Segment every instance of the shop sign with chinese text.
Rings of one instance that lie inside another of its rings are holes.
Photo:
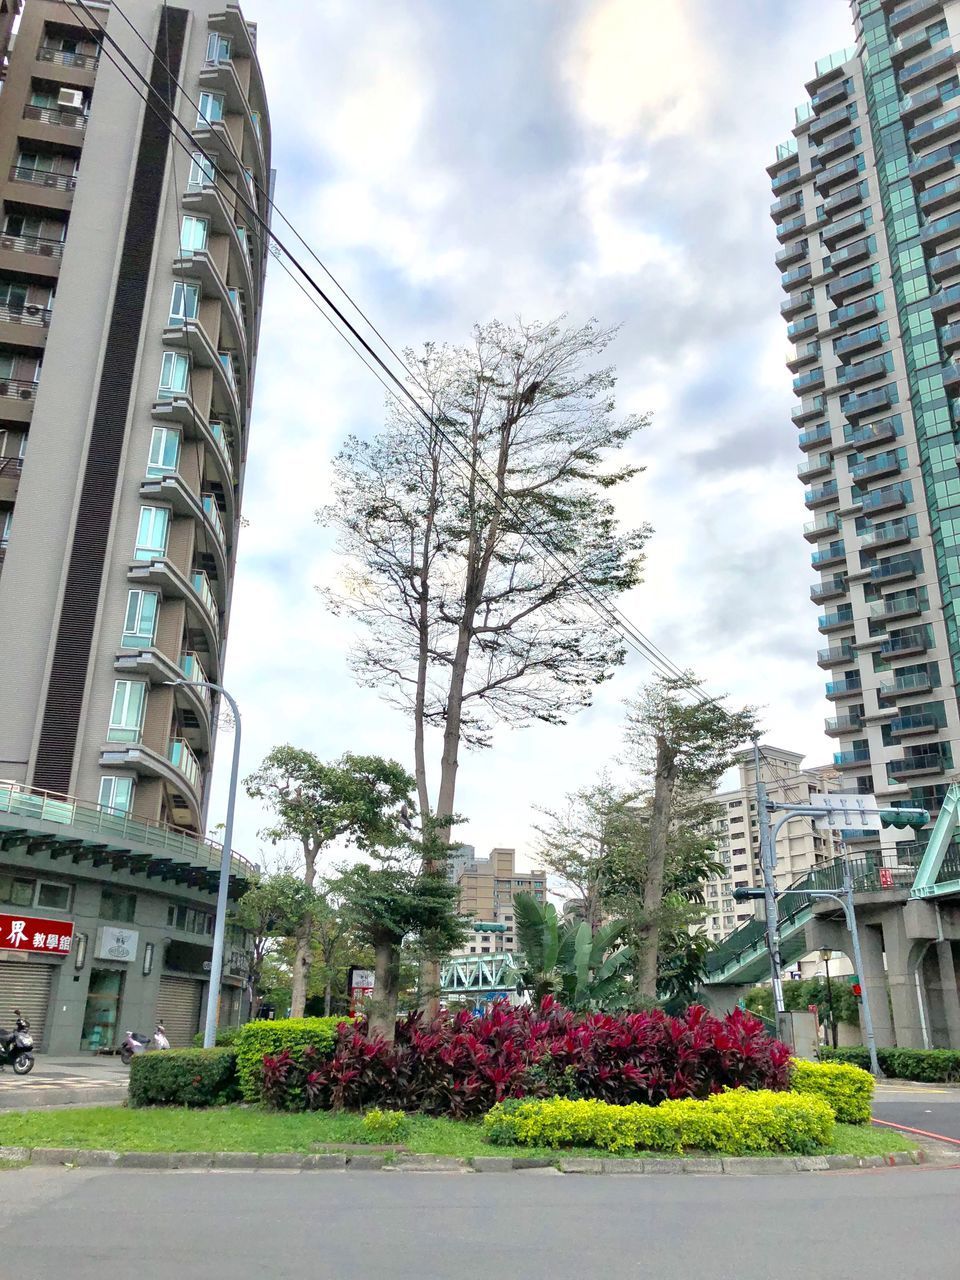
[[[21,914],[0,914],[0,950],[6,949],[27,952],[64,955],[70,952],[73,940],[74,924],[70,921],[34,917]]]

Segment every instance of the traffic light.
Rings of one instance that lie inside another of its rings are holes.
[[[744,888],[734,888],[732,892],[732,898],[737,902],[745,902],[754,899],[764,899],[766,891],[762,888]]]
[[[929,812],[923,809],[895,808],[880,811],[881,824],[885,828],[893,827],[899,829],[911,828],[917,830],[923,828],[930,820]]]

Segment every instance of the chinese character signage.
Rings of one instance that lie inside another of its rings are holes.
[[[98,929],[95,953],[96,958],[109,959],[125,962],[130,962],[136,958],[139,936],[139,931],[106,926]]]
[[[72,921],[47,919],[17,914],[0,914],[0,949],[55,955],[64,955],[70,952],[73,939],[74,925]]]

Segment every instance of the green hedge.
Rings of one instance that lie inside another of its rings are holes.
[[[217,1029],[215,1047],[233,1047],[243,1027],[228,1026]],[[203,1048],[204,1032],[197,1033],[193,1039],[193,1045],[197,1048]]]
[[[926,1050],[887,1047],[878,1049],[877,1054],[880,1067],[884,1075],[899,1079],[927,1082],[944,1082],[951,1083],[960,1081],[960,1051],[940,1049]],[[848,1063],[866,1068],[870,1067],[867,1049],[861,1046],[838,1049],[822,1048],[819,1054],[824,1061]]]
[[[583,1146],[616,1152],[639,1150],[676,1152],[691,1149],[741,1155],[785,1151],[810,1155],[831,1142],[835,1124],[833,1111],[822,1098],[790,1092],[733,1090],[702,1100],[690,1099],[665,1101],[654,1107],[637,1104],[619,1106],[596,1100],[547,1099],[543,1100],[516,1099],[497,1104],[483,1120],[486,1137],[494,1145],[526,1145],[552,1147]]]
[[[235,1052],[228,1048],[215,1048],[207,1050],[188,1049],[150,1052],[134,1057],[130,1065],[129,1102],[134,1107],[165,1105],[196,1107],[220,1106],[238,1101],[240,1096]]]
[[[333,1052],[337,1028],[345,1019],[337,1017],[325,1018],[318,1017],[252,1021],[240,1029],[234,1045],[241,1092],[245,1101],[260,1101],[260,1093],[262,1061],[265,1055],[274,1056],[285,1050],[289,1051],[296,1061],[300,1061],[304,1048],[311,1047],[324,1056]]]
[[[873,1076],[867,1071],[855,1065],[842,1063],[816,1063],[793,1058],[791,1065],[791,1089],[797,1093],[820,1096],[829,1104],[838,1122],[850,1124],[868,1124],[871,1118],[871,1105],[875,1084]]]

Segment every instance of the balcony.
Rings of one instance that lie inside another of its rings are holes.
[[[27,402],[32,402],[35,398],[38,385],[37,381],[9,378],[0,378],[0,397]],[[4,416],[5,411],[0,408],[0,419]]]
[[[834,766],[841,769],[861,766],[870,763],[870,753],[869,748],[856,748],[851,750],[834,753],[833,760]]]
[[[950,364],[943,367],[941,371],[944,386],[948,388],[957,388],[960,384],[960,365],[956,364]]]
[[[868,297],[835,309],[829,313],[828,317],[830,328],[844,328],[854,322],[875,316],[879,310],[876,297]]]
[[[800,210],[803,202],[802,192],[796,191],[777,199],[770,207],[770,215],[775,221],[780,219],[785,214]]]
[[[926,29],[922,29],[910,33],[894,41],[890,51],[891,60],[894,65],[901,63],[925,49],[931,48],[931,39]]]
[[[850,446],[860,451],[864,451],[892,441],[896,439],[896,425],[890,418],[859,427],[844,427],[844,446]]]
[[[908,142],[913,146],[922,146],[944,138],[951,134],[955,134],[960,127],[960,109],[953,108],[937,116],[923,122],[908,131]]]
[[[828,105],[832,102],[836,102],[847,96],[849,92],[846,81],[842,79],[826,86],[811,98],[811,105],[816,112],[822,107]]]
[[[929,648],[925,632],[921,627],[889,636],[883,640],[878,651],[884,658],[899,659],[907,656],[925,653]]]
[[[920,193],[918,202],[920,208],[924,213],[928,213],[948,203],[953,203],[960,198],[960,178],[953,177],[930,187]]]
[[[817,395],[803,400],[791,410],[791,418],[794,423],[799,423],[823,414],[825,404],[823,395]]]
[[[52,312],[49,308],[34,304],[26,304],[17,306],[8,304],[0,304],[0,323],[12,323],[45,329],[49,327]]]
[[[830,700],[837,699],[848,696],[859,696],[862,692],[862,686],[859,676],[827,682],[825,689],[825,696]]]
[[[227,548],[227,538],[221,514],[214,495],[206,492],[202,497],[202,508],[222,547]]]
[[[819,149],[814,153],[816,160],[823,164],[830,162],[836,157],[850,150],[859,145],[858,130],[852,129],[838,134],[823,142]]]
[[[922,612],[919,597],[914,593],[902,593],[871,604],[868,615],[875,621],[889,621],[917,615]]]
[[[887,698],[897,697],[903,694],[913,694],[928,691],[933,688],[932,676],[928,672],[914,672],[897,676],[892,681],[885,683],[878,688],[878,697]]]
[[[832,223],[823,230],[822,237],[824,243],[829,249],[833,249],[834,245],[847,235],[863,230],[865,226],[865,214],[863,210],[858,210],[850,215]]]
[[[207,573],[203,571],[196,571],[192,573],[190,581],[194,591],[208,612],[214,620],[218,620],[218,604],[210,583]]]
[[[886,769],[889,776],[893,778],[938,774],[942,774],[947,766],[945,758],[940,749],[913,753],[902,759],[886,762]]]
[[[814,340],[802,348],[798,348],[793,357],[786,361],[786,366],[792,373],[807,364],[818,359],[821,354],[821,347],[819,341]]]
[[[935,16],[940,12],[941,4],[934,0],[910,0],[910,2],[897,6],[889,15],[888,22],[891,33],[896,34],[924,17]]]
[[[861,729],[863,725],[862,717],[857,712],[825,719],[825,733],[829,736],[835,737]]]
[[[834,110],[813,118],[810,123],[809,134],[812,141],[818,144],[826,133],[832,129],[851,123],[851,109],[849,103]]]
[[[952,48],[946,48],[914,62],[908,63],[899,73],[899,83],[902,89],[913,89],[935,76],[944,72],[956,64],[956,55]]]
[[[36,57],[38,61],[83,70],[95,70],[98,64],[99,54],[88,55],[65,51],[43,43],[37,49]]]
[[[893,371],[888,367],[891,362],[885,355],[877,355],[861,361],[842,366],[838,369],[836,374],[837,386],[841,388],[861,383],[884,376]]]
[[[811,430],[798,434],[798,446],[805,451],[822,444],[829,444],[831,440],[831,430],[828,424],[822,423]]]
[[[807,258],[809,254],[809,248],[808,241],[804,239],[795,241],[785,246],[775,254],[775,262],[778,267],[782,268]]]
[[[891,386],[885,386],[841,399],[841,409],[848,420],[853,421],[862,415],[876,410],[889,408],[895,400],[895,388]]]
[[[869,492],[862,497],[861,509],[863,514],[875,514],[885,511],[897,509],[905,505],[906,497],[903,486],[898,484],[885,486]]]
[[[933,177],[952,168],[954,161],[954,147],[951,143],[940,147],[914,160],[909,164],[908,173],[912,180],[925,184]]]
[[[953,323],[945,326],[940,330],[939,335],[942,348],[946,351],[953,351],[960,346],[960,323]]]
[[[209,710],[211,702],[211,692],[207,685],[208,678],[198,655],[193,652],[185,652],[180,657],[179,666],[184,678],[196,687],[198,694]]]
[[[864,195],[862,188],[862,184],[858,182],[839,191],[834,193],[825,200],[823,207],[824,213],[828,216],[847,206],[863,199]]]
[[[960,212],[955,212],[933,220],[923,227],[920,233],[920,240],[926,246],[938,245],[944,241],[954,239],[960,234]]]
[[[889,722],[887,732],[898,737],[935,732],[941,727],[936,716],[930,713],[908,713],[897,717]]]
[[[928,264],[928,270],[931,276],[938,282],[944,278],[952,275],[960,270],[960,249],[949,249],[929,259]]]
[[[816,315],[809,315],[798,321],[794,321],[787,326],[787,336],[790,341],[795,342],[807,335],[816,332],[818,324]]]
[[[806,224],[806,220],[802,213],[793,217],[786,219],[777,225],[775,234],[781,243],[790,236],[802,231]]]
[[[848,664],[856,660],[853,648],[847,641],[839,645],[819,650],[817,656],[818,665],[824,669],[832,666]]]
[[[800,183],[802,175],[798,165],[773,177],[771,181],[771,189],[775,194],[786,191]]]
[[[830,167],[820,172],[815,179],[815,187],[819,193],[824,193],[839,183],[855,176],[862,171],[857,157],[849,157]]]
[[[792,294],[780,304],[780,310],[782,317],[788,318],[813,305],[815,292],[811,289],[805,289]]]
[[[788,293],[798,285],[810,280],[812,275],[812,268],[809,263],[805,263],[793,270],[782,274],[780,282],[784,291]]]
[[[818,541],[824,537],[833,535],[839,532],[841,525],[836,513],[829,513],[826,518],[822,520],[804,523],[803,534],[806,540],[811,542]]]
[[[25,236],[14,236],[3,234],[0,237],[0,250],[4,250],[31,254],[59,260],[62,256],[64,245],[63,241],[45,237]]]
[[[823,569],[845,563],[846,554],[843,542],[842,541],[815,552],[811,556],[811,567],[815,569]]]
[[[818,618],[818,628],[823,634],[844,627],[853,626],[853,613],[851,605],[846,605],[836,611],[825,613]]]
[[[881,326],[875,325],[850,334],[835,341],[834,346],[835,354],[842,358],[871,348],[880,345],[886,340]]]
[[[869,530],[863,533],[861,541],[862,548],[866,550],[876,550],[889,546],[911,541],[914,535],[914,531],[909,521],[905,520],[891,521],[886,525]]]
[[[834,251],[824,262],[824,270],[836,270],[844,268],[871,255],[874,251],[870,238],[866,237],[852,242]]]
[[[202,769],[193,751],[185,739],[175,738],[169,742],[168,755],[169,760],[188,782],[198,800],[202,794]]]
[[[831,480],[820,486],[811,488],[805,492],[804,501],[809,510],[836,500],[838,496],[838,486],[836,480]]]
[[[849,590],[847,578],[844,574],[836,574],[819,583],[815,583],[810,589],[810,597],[813,602],[819,604],[845,596]],[[852,624],[852,613],[848,621]]]
[[[829,473],[833,467],[833,461],[831,455],[825,454],[817,458],[812,458],[800,463],[797,468],[798,478],[804,481]]]
[[[930,307],[934,313],[943,313],[960,307],[960,284],[939,289],[939,290],[931,296]]]
[[[818,389],[824,385],[824,373],[822,368],[818,367],[807,371],[793,379],[793,392],[799,396],[808,391]]]
[[[874,283],[874,269],[867,267],[840,277],[829,284],[827,288],[828,295],[832,300],[837,301],[861,289],[872,287]]]
[[[76,175],[70,175],[30,167],[14,165],[10,171],[10,181],[28,183],[65,192],[71,192],[75,190],[77,180]]]
[[[31,104],[26,104],[23,110],[23,119],[71,129],[77,132],[82,132],[86,124],[86,116],[82,111],[35,106]]]

